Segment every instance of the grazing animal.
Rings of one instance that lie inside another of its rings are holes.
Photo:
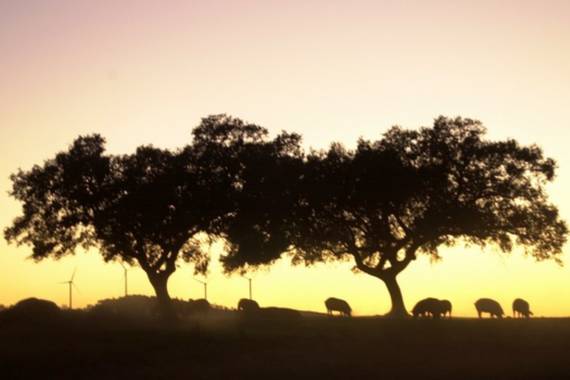
[[[188,303],[188,311],[190,315],[195,314],[195,315],[208,313],[210,311],[211,307],[210,302],[205,299],[201,298],[203,299],[189,300]]]
[[[504,312],[501,306],[497,301],[487,298],[481,298],[475,302],[475,306],[477,310],[478,316],[480,318],[482,318],[482,313],[489,313],[491,318],[494,316],[500,319],[504,316]]]
[[[348,303],[344,300],[336,298],[331,297],[325,300],[325,305],[327,309],[327,314],[332,315],[334,311],[338,311],[340,315],[351,316],[352,309],[351,308]]]
[[[238,310],[241,311],[250,313],[251,312],[255,312],[259,310],[260,309],[259,305],[256,301],[248,299],[243,298],[239,300],[238,305]]]
[[[443,305],[440,300],[430,297],[421,300],[417,302],[412,311],[414,318],[430,316],[435,319],[439,318],[443,313]]]
[[[514,300],[512,307],[513,313],[513,317],[517,318],[518,317],[523,317],[528,318],[533,314],[530,310],[528,302],[522,299],[518,298]]]
[[[447,316],[450,318],[451,318],[452,312],[452,305],[450,301],[448,300],[440,300],[440,305],[442,314],[444,317]]]

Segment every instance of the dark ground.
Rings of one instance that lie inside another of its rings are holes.
[[[0,325],[0,379],[113,379],[117,378],[206,379],[416,379],[570,379],[570,319],[492,320],[459,319],[449,320],[411,320],[399,321],[376,318],[351,318],[305,317],[300,321],[243,321],[233,312],[224,317],[197,321],[186,321],[180,326],[161,328],[151,325],[125,323],[121,325],[71,320],[55,323]]]

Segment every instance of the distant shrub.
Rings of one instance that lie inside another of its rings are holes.
[[[29,298],[20,301],[11,307],[4,310],[0,315],[0,322],[5,323],[42,324],[48,323],[48,324],[59,320],[61,316],[61,310],[56,304],[50,301],[36,298]]]
[[[157,310],[156,298],[142,295],[130,295],[125,297],[99,300],[97,304],[88,308],[88,312],[93,315],[102,316],[116,316],[135,319],[151,319],[155,317]]]
[[[101,316],[109,315],[137,319],[153,319],[157,317],[158,309],[156,298],[154,297],[142,295],[131,295],[124,297],[101,300],[87,310],[89,314]],[[182,317],[201,316],[213,310],[225,310],[220,306],[212,305],[205,299],[188,300],[172,299],[172,306],[178,316]]]

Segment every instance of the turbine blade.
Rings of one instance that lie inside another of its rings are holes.
[[[77,267],[75,267],[71,277],[70,282],[73,282],[77,269]]]
[[[75,289],[76,290],[80,293],[78,294],[82,294],[82,293],[76,285],[75,283],[72,283],[72,285]]]

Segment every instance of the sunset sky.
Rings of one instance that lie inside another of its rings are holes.
[[[9,174],[42,162],[65,148],[80,134],[102,133],[110,153],[130,153],[141,144],[177,149],[190,141],[190,131],[208,114],[226,113],[266,127],[273,133],[284,130],[302,133],[305,147],[325,148],[335,140],[352,147],[360,136],[376,140],[393,124],[413,128],[430,125],[437,115],[472,117],[483,121],[492,140],[512,137],[525,144],[537,143],[559,163],[558,176],[548,191],[566,221],[570,219],[570,1],[566,0],[426,0],[312,0],[142,1],[25,0],[0,2],[0,227],[3,231],[20,212],[19,204],[9,197]],[[490,249],[456,247],[443,251],[443,262],[433,263],[423,256],[399,276],[408,310],[420,299],[429,296],[451,299],[456,315],[476,316],[473,302],[482,296],[498,299],[509,314],[514,297],[526,298],[537,316],[570,316],[570,255],[564,254],[565,267],[549,262],[538,263],[515,252],[509,256]],[[104,263],[96,252],[82,253],[56,261],[49,259],[37,264],[27,259],[31,248],[13,246],[0,239],[0,304],[8,305],[30,296],[49,299],[61,305],[67,303],[67,286],[61,285],[77,267],[75,305],[83,307],[100,299],[123,295],[122,268],[118,263]],[[323,300],[331,295],[348,300],[357,315],[383,314],[389,310],[389,296],[382,282],[367,275],[350,272],[351,263],[320,265],[312,268],[290,267],[286,259],[270,269],[253,274],[254,296],[262,306],[283,306],[324,312]],[[239,276],[226,277],[215,264],[209,275],[209,301],[233,307],[239,298],[247,296],[247,281]],[[192,279],[192,268],[181,264],[168,286],[173,297],[200,298],[202,286]],[[130,293],[153,294],[143,270],[133,268],[129,273]]]

